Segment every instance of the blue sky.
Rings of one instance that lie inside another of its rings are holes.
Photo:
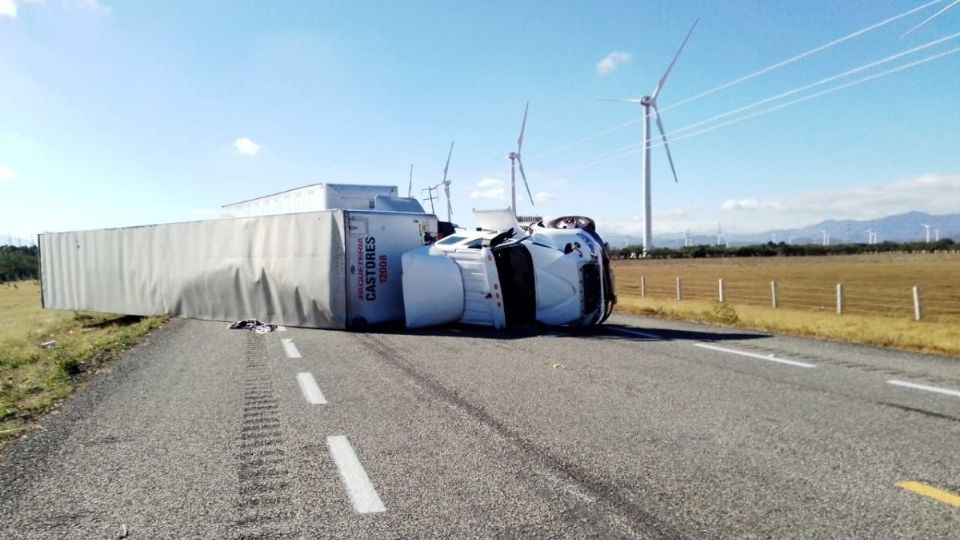
[[[640,234],[642,208],[639,152],[583,167],[596,157],[642,141],[639,123],[570,147],[566,145],[640,117],[640,106],[598,101],[649,94],[694,19],[701,19],[659,98],[660,109],[926,3],[918,0],[761,0],[574,2],[126,2],[103,0],[0,0],[0,236],[28,237],[39,232],[201,219],[214,215],[220,205],[315,182],[393,183],[406,190],[408,166],[413,162],[415,190],[439,182],[450,140],[457,139],[450,170],[455,221],[470,225],[469,209],[508,205],[509,161],[526,101],[531,103],[523,156],[537,206],[532,209],[519,188],[520,213],[591,215],[609,232]],[[939,214],[960,210],[960,53],[683,140],[681,128],[724,112],[959,32],[960,6],[901,39],[905,31],[948,4],[946,0],[832,48],[736,86],[663,112],[680,183],[673,183],[662,148],[653,148],[654,233],[714,230],[753,231],[836,218],[869,218],[915,209]],[[955,39],[793,98],[960,47]]]

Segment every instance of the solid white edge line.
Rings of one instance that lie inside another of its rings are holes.
[[[385,511],[385,507],[350,444],[346,436],[328,436],[327,441],[328,447],[337,467],[354,509],[358,513],[376,513]]]
[[[302,358],[302,357],[292,339],[283,339],[281,340],[286,356],[289,358]]]
[[[808,363],[784,359],[771,355],[765,355],[732,349],[701,343],[694,343],[695,346],[716,351],[739,355],[752,358],[785,364],[797,367],[808,368],[815,368],[816,365]]]
[[[942,388],[919,384],[896,380],[888,380],[887,383],[893,385],[928,391],[958,397],[960,397],[960,391]]]
[[[661,336],[649,333],[629,329],[613,327],[608,327],[609,330],[616,332],[624,333],[650,339],[660,340],[664,339]]]
[[[301,372],[297,374],[297,381],[306,401],[311,404],[318,405],[327,403],[327,402],[315,380],[312,374],[308,372]]]

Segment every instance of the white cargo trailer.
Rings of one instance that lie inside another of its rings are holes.
[[[222,206],[222,213],[228,217],[246,217],[338,209],[365,210],[391,210],[423,212],[422,208],[415,199],[399,198],[397,186],[390,186],[319,183],[297,188],[282,192]]]
[[[401,254],[432,242],[437,237],[437,218],[431,214],[354,210],[331,210],[123,228],[40,234],[42,300],[44,308],[144,315],[168,314],[182,317],[229,321],[254,318],[271,323],[303,327],[347,329],[382,323],[402,323],[404,319],[401,272]]]

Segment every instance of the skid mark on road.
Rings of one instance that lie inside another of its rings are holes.
[[[622,486],[594,474],[573,462],[551,453],[546,449],[496,418],[482,407],[470,402],[429,375],[420,371],[404,358],[402,352],[393,348],[377,336],[360,333],[358,341],[387,363],[394,366],[435,398],[471,417],[520,451],[538,466],[547,470],[551,476],[563,479],[565,491],[581,494],[579,498],[592,498],[590,515],[612,520],[607,523],[589,523],[598,529],[598,537],[687,538],[699,537],[694,530],[682,530],[680,525],[670,524],[660,519],[636,499],[644,492],[652,493],[656,491],[653,487],[646,488],[636,485]],[[597,504],[604,506],[607,510],[600,511],[596,509]],[[524,476],[533,477],[536,473],[532,472]]]
[[[289,491],[289,473],[286,466],[286,451],[278,409],[278,401],[267,367],[267,350],[262,338],[254,334],[249,334],[243,382],[243,410],[239,437],[238,464],[238,510],[236,522],[237,538],[284,538],[296,536],[291,529],[293,515]]]

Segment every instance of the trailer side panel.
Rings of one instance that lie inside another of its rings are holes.
[[[182,317],[228,321],[249,318],[285,325],[321,328],[345,328],[347,324],[344,211],[326,211],[113,229],[45,234],[40,236],[43,305],[50,309],[80,310],[143,315],[169,314]]]

